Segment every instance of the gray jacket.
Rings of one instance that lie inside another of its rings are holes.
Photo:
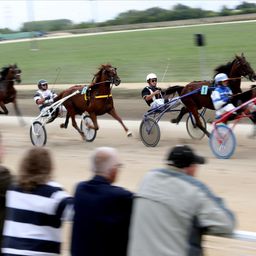
[[[130,231],[129,256],[183,256],[202,255],[201,242],[201,238],[202,234],[231,234],[235,226],[235,221],[232,212],[226,208],[222,200],[214,195],[203,183],[196,179],[183,173],[178,169],[173,167],[170,170],[160,169],[149,172],[144,179],[135,198]]]

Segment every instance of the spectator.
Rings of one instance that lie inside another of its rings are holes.
[[[0,230],[1,234],[0,239],[0,243],[2,243],[3,224],[4,222],[6,211],[5,203],[6,201],[6,192],[8,188],[11,184],[12,180],[12,176],[9,170],[5,167],[1,165],[0,166]],[[3,153],[2,137],[0,133],[0,164],[2,163]],[[1,253],[0,251],[0,255],[2,255]]]
[[[196,175],[198,164],[203,164],[205,161],[203,157],[196,155],[190,147],[183,145],[178,145],[171,150],[167,158],[167,164],[170,168],[162,169],[156,169],[148,173],[143,180],[135,199],[131,222],[129,250],[128,256],[148,256],[173,255],[177,256],[194,255],[198,256],[202,255],[201,240],[203,234],[231,234],[234,228],[234,217],[231,211],[227,209],[221,199],[217,197],[210,191],[208,187],[194,177]]]
[[[132,193],[120,187],[110,185],[115,182],[121,166],[116,149],[108,147],[100,147],[95,150],[91,158],[91,170],[95,176],[91,180],[80,182],[77,186],[74,198],[74,218],[72,236],[71,252],[72,256],[125,256],[127,249],[128,234],[132,202]]]
[[[7,213],[4,225],[2,253],[7,256],[16,255],[38,255],[43,256],[60,255],[61,235],[61,225],[63,220],[71,220],[73,211],[73,198],[68,195],[56,182],[51,181],[53,168],[52,159],[50,152],[44,148],[36,148],[34,147],[27,151],[21,163],[18,174],[17,183],[10,187],[7,193],[6,199]]]

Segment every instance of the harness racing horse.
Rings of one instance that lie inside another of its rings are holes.
[[[65,123],[61,124],[60,128],[67,128],[68,126],[69,118],[71,117],[73,127],[79,132],[83,139],[85,139],[85,136],[83,132],[77,125],[75,118],[76,115],[81,115],[87,111],[93,123],[93,129],[98,130],[99,128],[97,121],[97,116],[107,113],[109,114],[120,123],[126,132],[127,136],[131,136],[132,134],[124,124],[121,118],[117,113],[114,107],[113,98],[111,93],[112,85],[118,86],[121,81],[117,73],[116,69],[109,64],[104,64],[99,67],[99,71],[95,74],[92,82],[87,90],[90,93],[86,94],[79,93],[68,99],[62,104],[67,108],[67,113]],[[55,102],[71,94],[77,90],[83,91],[84,86],[75,85],[75,86],[61,92],[54,100]]]
[[[202,125],[198,111],[203,107],[214,110],[214,107],[210,96],[214,88],[213,85],[213,81],[194,81],[184,86],[180,93],[180,96],[184,96],[181,100],[185,106],[181,110],[177,118],[172,120],[173,123],[179,123],[185,113],[191,112],[194,117],[196,122],[196,126],[199,128],[209,137],[209,133],[206,128]],[[240,56],[236,55],[234,60],[231,62],[229,62],[225,65],[218,66],[215,70],[215,75],[219,73],[226,73],[230,79],[229,84],[230,89],[232,90],[233,94],[241,93],[241,77],[245,77],[252,81],[256,80],[256,76],[254,70],[253,70],[243,54]],[[207,86],[208,89],[206,93],[202,94],[201,93],[202,86]],[[172,87],[166,89],[166,93],[173,92]],[[190,94],[187,96],[183,95]]]
[[[10,65],[2,68],[0,72],[1,75],[0,80],[0,107],[1,107],[3,111],[0,111],[0,114],[3,114],[8,115],[8,110],[5,105],[11,102],[13,103],[16,115],[20,117],[20,121],[23,125],[24,121],[21,118],[21,113],[18,107],[16,98],[17,94],[17,92],[15,88],[14,87],[15,82],[20,83],[21,81],[21,71],[15,63],[14,65]]]

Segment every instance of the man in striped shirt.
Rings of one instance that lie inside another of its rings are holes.
[[[43,256],[60,255],[61,249],[61,225],[63,220],[71,220],[73,216],[73,198],[64,191],[60,185],[55,182],[51,181],[53,168],[51,156],[49,151],[43,148],[31,148],[26,154],[21,163],[16,184],[7,191],[6,200],[7,213],[4,225],[2,252],[4,256],[19,255],[33,256],[38,255]]]

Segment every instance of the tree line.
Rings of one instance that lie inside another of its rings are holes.
[[[244,2],[236,6],[234,9],[227,8],[225,4],[219,12],[208,10],[204,10],[200,8],[192,8],[182,4],[177,4],[170,10],[163,9],[158,7],[150,8],[144,11],[131,10],[126,12],[121,13],[114,19],[108,20],[104,22],[84,22],[76,24],[71,21],[72,20],[66,19],[51,20],[39,21],[25,22],[19,31],[13,31],[7,28],[3,29],[0,29],[0,33],[26,32],[35,31],[42,31],[46,32],[76,29],[91,28],[109,26],[130,24],[145,23],[158,22],[191,19],[207,18],[211,17],[236,15],[243,14],[256,13],[256,4],[252,3]]]

